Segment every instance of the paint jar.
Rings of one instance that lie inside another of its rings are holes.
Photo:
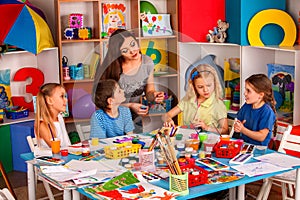
[[[90,149],[89,142],[88,141],[84,141],[83,143],[82,141],[82,156],[85,156],[83,157],[88,156],[90,155]]]
[[[185,149],[185,144],[183,143],[179,143],[175,146],[177,146],[177,150],[180,151],[184,151]]]

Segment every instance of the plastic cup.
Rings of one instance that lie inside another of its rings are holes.
[[[224,101],[223,99],[223,103],[225,104],[227,110],[230,110],[231,101],[226,99]]]
[[[204,142],[208,137],[209,136],[205,133],[199,133],[199,138],[200,142]]]
[[[99,144],[99,138],[92,138],[91,143],[92,146],[98,146]]]
[[[208,139],[203,142],[204,146],[204,151],[207,152],[212,152],[213,150],[213,148],[216,143],[214,140]]]
[[[256,144],[254,151],[254,156],[260,156],[265,154],[267,150],[267,146],[257,145]]]
[[[54,142],[52,139],[51,144],[52,153],[54,154],[56,154],[60,153],[60,140],[59,139],[55,139]]]

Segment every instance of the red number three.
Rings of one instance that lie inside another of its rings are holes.
[[[13,81],[25,81],[29,78],[33,79],[32,80],[31,84],[27,85],[26,86],[26,93],[32,94],[32,96],[36,96],[39,90],[39,88],[44,82],[44,76],[43,72],[36,68],[26,67],[28,68],[23,68],[21,69],[16,72],[14,78],[13,76]],[[34,109],[32,101],[28,102],[26,102],[24,96],[14,96],[12,97],[11,98],[14,106],[15,105],[22,106],[27,108],[31,111],[34,111]]]

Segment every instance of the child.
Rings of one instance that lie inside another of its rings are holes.
[[[183,121],[184,125],[189,125],[191,124],[197,127],[201,127],[203,130],[208,131],[218,132],[218,131],[222,134],[228,134],[228,128],[227,113],[226,108],[223,102],[220,98],[222,94],[222,90],[221,85],[219,81],[217,73],[213,67],[209,65],[205,64],[201,64],[195,68],[191,71],[188,90],[185,96],[179,103],[179,104],[163,116],[164,126],[171,127],[169,126],[174,126],[174,122],[172,118],[182,112],[183,112]]]
[[[277,130],[276,119],[275,100],[273,95],[272,84],[270,80],[266,75],[262,74],[254,74],[245,80],[245,90],[244,94],[246,103],[242,106],[237,115],[237,120],[234,125],[234,132],[241,132],[241,137],[245,142],[257,145],[262,145],[267,146],[270,141],[272,134],[273,124],[274,126],[274,134]]]
[[[51,141],[53,137],[60,140],[61,147],[66,147],[71,145],[66,129],[63,117],[62,117],[61,113],[66,111],[67,100],[66,96],[66,92],[63,86],[57,83],[48,83],[41,86],[36,98],[36,104],[35,127],[35,133],[39,143],[41,147],[51,147]]]
[[[99,109],[92,114],[91,121],[91,132],[90,137],[104,138],[108,138],[117,136],[121,136],[125,134],[129,134],[133,133],[134,126],[129,108],[120,105],[125,101],[124,90],[121,89],[119,85],[115,80],[111,79],[110,79],[100,81],[99,82],[94,95],[93,99],[95,104]]]

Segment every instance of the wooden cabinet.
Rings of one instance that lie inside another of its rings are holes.
[[[170,14],[171,27],[173,30],[173,35],[167,36],[147,36],[143,37],[141,26],[142,24],[139,12],[141,0],[123,0],[119,1],[99,0],[56,0],[55,3],[56,7],[58,42],[60,66],[60,79],[67,90],[82,89],[90,94],[93,83],[93,79],[72,80],[63,80],[63,71],[62,60],[65,55],[68,59],[68,66],[73,65],[77,65],[78,63],[89,64],[91,55],[95,52],[100,55],[100,63],[103,59],[106,52],[107,38],[101,38],[102,29],[104,20],[102,16],[102,7],[103,3],[123,3],[126,7],[126,29],[132,31],[137,38],[140,44],[145,44],[150,40],[160,40],[166,43],[165,53],[167,54],[167,72],[155,74],[155,81],[157,90],[162,90],[172,95],[174,99],[173,103],[176,104],[178,102],[177,98],[179,95],[178,80],[179,82],[179,73],[177,51],[178,31],[177,0],[166,0],[150,1],[156,8],[159,14]],[[81,39],[65,39],[64,32],[68,25],[68,18],[70,13],[78,13],[83,14],[83,27],[91,27],[92,31],[92,38],[83,40]],[[80,119],[69,117],[65,122],[88,122],[90,119]],[[69,106],[71,111],[77,100],[72,97],[74,99],[69,99]],[[145,45],[140,47],[143,48],[149,48]],[[153,115],[155,116],[162,116],[161,115]]]

